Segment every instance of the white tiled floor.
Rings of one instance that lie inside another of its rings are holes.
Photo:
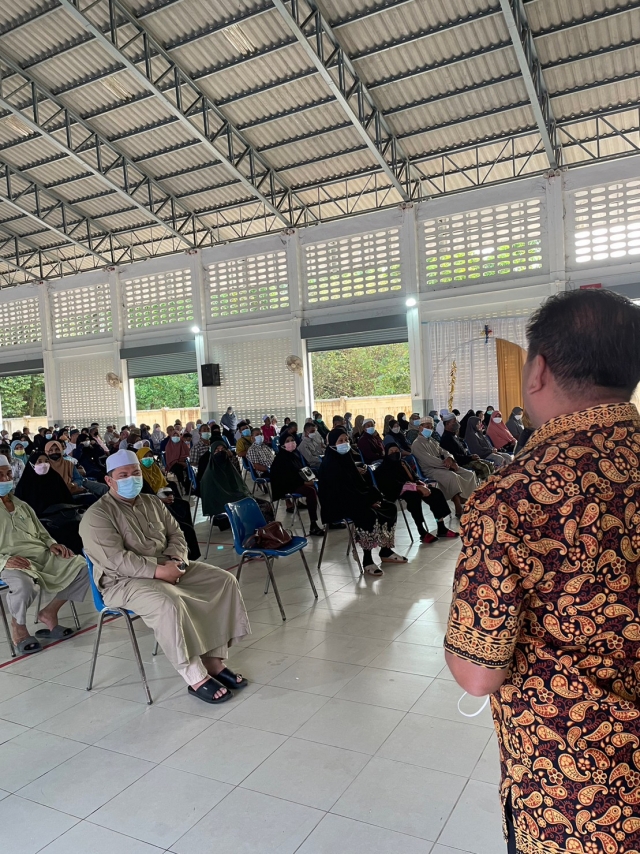
[[[139,623],[137,633],[155,704],[147,707],[125,627],[115,621],[104,628],[93,693],[85,691],[94,634],[92,629],[41,654],[0,668],[0,851],[10,854],[158,854],[210,854],[215,851],[267,854],[499,854],[505,850],[500,828],[497,749],[489,711],[467,720],[456,709],[461,692],[444,665],[442,642],[458,542],[449,540],[429,546],[411,545],[401,522],[397,548],[411,558],[407,566],[386,565],[384,579],[359,578],[354,560],[345,558],[346,532],[330,532],[321,575],[315,571],[320,543],[312,540],[307,552],[320,597],[315,603],[299,558],[279,562],[276,573],[288,618],[283,625],[272,591],[264,596],[264,565],[252,562],[243,568],[242,585],[254,635],[231,651],[230,666],[250,678],[251,685],[223,706],[209,706],[190,696],[162,654],[152,657],[153,636]],[[209,561],[229,569],[237,564],[228,533],[214,532]],[[95,614],[88,600],[80,609],[83,626],[95,626]],[[0,661],[8,661],[8,647],[0,638]],[[475,698],[464,698],[467,712],[478,708]]]

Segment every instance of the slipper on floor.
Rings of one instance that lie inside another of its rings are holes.
[[[216,675],[215,679],[219,681],[225,687],[230,690],[236,690],[244,688],[248,685],[248,680],[240,676],[241,681],[237,681],[238,674],[236,674],[228,668],[226,667]]]
[[[428,532],[421,537],[421,542],[424,544],[430,544],[437,541],[437,537]]]
[[[35,637],[30,636],[14,644],[15,647],[19,655],[30,655],[42,651],[43,647]]]
[[[58,640],[65,639],[75,634],[75,630],[69,627],[65,627],[59,624],[51,630],[47,629],[36,630],[35,637],[50,640]]]
[[[449,529],[446,534],[445,536],[448,538],[457,538],[459,537],[459,533]]]
[[[383,570],[378,566],[374,564],[371,564],[364,567],[364,572],[374,577],[380,577],[384,575]]]
[[[408,559],[393,552],[390,556],[380,557],[381,562],[393,563],[400,564],[408,563]]]
[[[225,702],[233,696],[226,686],[216,680],[212,677],[195,691],[191,686],[188,686],[188,693],[193,695],[206,702],[212,704],[217,704]],[[214,695],[224,687],[227,692],[217,699]]]

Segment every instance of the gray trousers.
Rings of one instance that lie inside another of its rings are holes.
[[[11,569],[4,569],[0,574],[3,580],[9,587],[6,598],[8,610],[18,625],[26,625],[27,617],[27,611],[38,595],[39,587],[31,576],[21,570]],[[87,571],[84,567],[67,587],[55,594],[52,598],[58,600],[80,602],[84,601],[89,587],[89,580]]]
[[[109,488],[106,484],[93,481],[84,478],[82,484],[90,493],[99,497],[107,493]]]

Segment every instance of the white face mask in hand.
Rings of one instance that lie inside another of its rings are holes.
[[[463,711],[460,706],[461,702],[468,694],[465,690],[461,696],[458,701],[457,705],[459,713],[463,716],[467,718],[473,718],[481,714],[488,704],[491,696],[487,695],[481,707],[475,712],[471,713],[467,713]]]

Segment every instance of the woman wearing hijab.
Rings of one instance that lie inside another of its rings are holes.
[[[410,425],[406,418],[406,414],[403,412],[397,413],[397,422],[400,426],[400,430],[404,433],[409,429]]]
[[[464,439],[466,433],[466,429],[469,418],[475,416],[475,412],[470,408],[460,422],[460,426],[459,435]]]
[[[358,448],[365,463],[369,465],[384,458],[384,447],[380,436],[376,430],[374,419],[368,418],[363,421],[363,431],[358,441]]]
[[[52,470],[48,456],[35,450],[29,458],[22,477],[15,491],[18,498],[29,504],[50,534],[60,543],[66,546],[77,554],[81,554],[83,546],[79,533],[79,525],[82,511],[75,504],[71,493],[61,478]]]
[[[500,410],[494,410],[491,414],[490,420],[487,429],[487,434],[497,451],[505,451],[512,454],[515,449],[516,445],[516,440],[504,424]]]
[[[25,469],[26,454],[25,451],[25,442],[21,440],[13,440],[10,445],[10,454],[9,463],[11,466],[14,486],[16,486],[20,480]]]
[[[65,485],[73,497],[74,502],[79,501],[87,505],[93,503],[95,499],[88,492],[84,487],[76,482],[74,478],[74,466],[70,461],[63,458],[62,445],[56,440],[48,442],[45,446],[44,451],[50,465],[50,470],[62,478]]]
[[[383,428],[382,438],[386,437],[389,432],[390,428],[390,422],[395,420],[391,414],[387,414],[384,419]]]
[[[282,499],[289,494],[301,494],[306,501],[305,505],[298,505],[300,509],[308,509],[310,520],[310,535],[323,536],[325,532],[318,526],[318,502],[316,489],[313,483],[304,480],[300,472],[305,466],[305,462],[297,450],[297,445],[293,436],[287,436],[271,464],[270,471],[270,476],[272,495],[275,501]],[[294,508],[291,501],[287,499],[287,512],[293,512]]]
[[[153,431],[151,434],[151,443],[156,453],[160,453],[161,445],[162,441],[166,438],[166,435],[159,424],[155,423]]]
[[[136,451],[136,455],[140,461],[143,480],[142,493],[156,495],[179,524],[187,543],[190,560],[198,560],[201,554],[199,547],[196,533],[192,523],[189,503],[175,494],[174,490],[165,477],[156,461],[150,448],[142,447]]]
[[[390,445],[394,445],[398,447],[402,456],[410,455],[411,451],[410,446],[401,429],[399,422],[395,419],[391,419],[389,423],[389,430],[386,435],[383,442],[385,449]]]
[[[500,469],[512,461],[511,455],[507,453],[501,453],[497,452],[492,444],[484,434],[482,422],[479,417],[474,415],[468,419],[465,435],[465,441],[470,453],[477,455],[482,460],[493,463],[496,469]]]
[[[106,468],[102,465],[101,460],[105,455],[103,450],[94,437],[85,435],[82,435],[78,441],[76,448],[73,452],[73,456],[86,472],[87,477],[95,479],[96,481],[104,483],[104,476],[106,473]]]
[[[486,432],[486,430],[488,427],[491,416],[494,411],[494,407],[490,405],[486,408],[483,418],[483,424]]]
[[[222,439],[218,438],[211,443],[210,458],[206,469],[203,474],[200,486],[202,501],[202,511],[205,516],[214,517],[225,514],[225,504],[237,501],[247,497],[253,497],[258,504],[266,520],[273,521],[274,517],[272,505],[268,501],[251,496],[248,488],[232,461],[233,454]]]
[[[190,455],[190,444],[185,441],[175,430],[170,440],[165,447],[164,451],[167,471],[171,472],[176,476],[184,491],[188,491],[189,479],[187,464],[187,460]]]
[[[507,428],[517,442],[524,429],[523,420],[523,414],[524,410],[520,407],[516,406],[512,410],[506,425]]]
[[[372,553],[373,548],[380,548],[380,561],[390,563],[408,563],[407,559],[394,552],[397,509],[395,503],[386,500],[382,495],[360,472],[351,454],[348,436],[342,433],[338,438],[335,446],[328,447],[319,470],[318,481],[324,521],[329,524],[351,519],[354,524],[356,539],[363,550],[363,569],[368,574],[378,578],[384,574],[379,565],[375,563]]]
[[[390,445],[385,448],[385,459],[375,472],[376,483],[386,499],[394,502],[401,498],[405,501],[417,527],[421,541],[428,544],[436,541],[439,537],[454,538],[459,535],[446,527],[444,519],[451,515],[449,505],[435,482],[427,484],[419,479],[402,459],[396,446]],[[428,532],[423,515],[422,502],[428,505],[437,522],[437,536]]]
[[[352,431],[351,438],[350,436],[352,442],[357,443],[363,431],[364,415],[357,415],[355,419],[354,425]]]

